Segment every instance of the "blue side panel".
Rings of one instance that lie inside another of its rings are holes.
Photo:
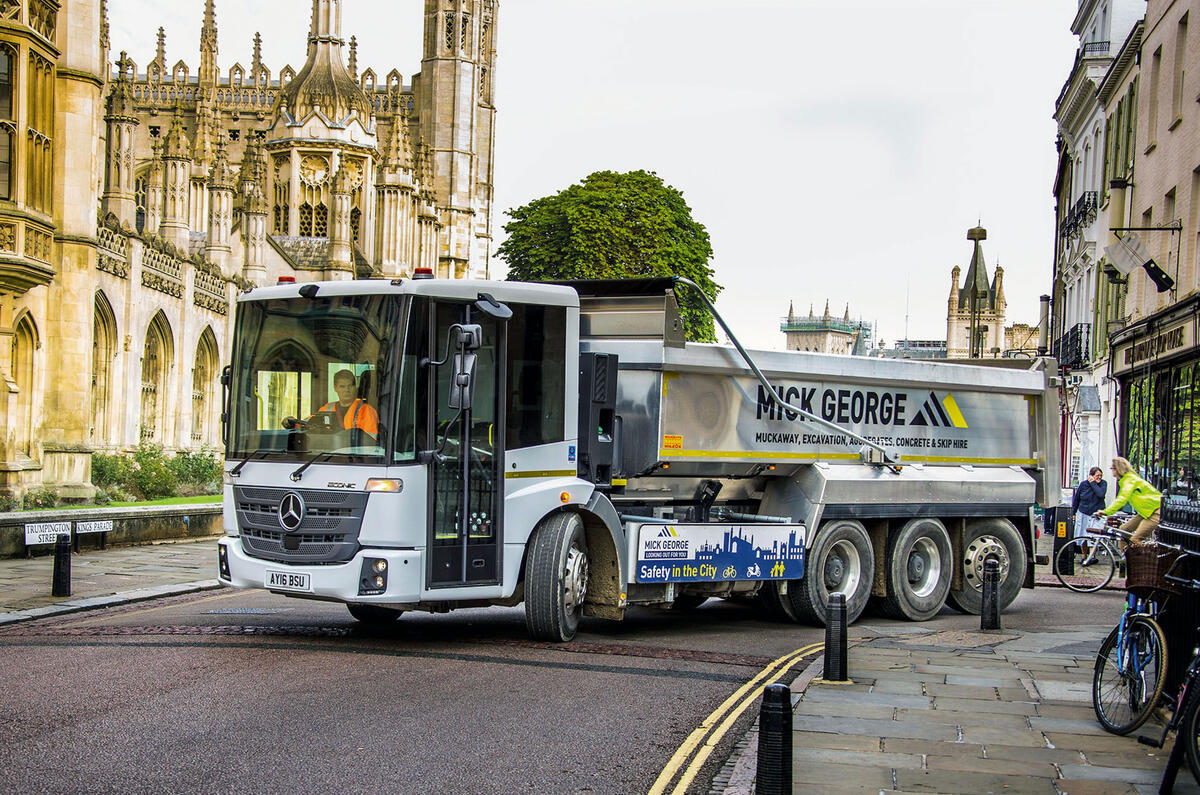
[[[636,581],[642,583],[709,582],[800,579],[804,572],[805,550],[805,527],[801,525],[665,525],[643,524],[639,530]]]

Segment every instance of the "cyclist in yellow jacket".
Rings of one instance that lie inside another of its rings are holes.
[[[1128,460],[1118,456],[1112,460],[1112,471],[1117,480],[1117,494],[1115,500],[1096,514],[1096,518],[1106,518],[1128,503],[1134,511],[1134,516],[1122,525],[1122,530],[1132,533],[1129,543],[1138,544],[1146,542],[1153,534],[1161,521],[1161,493],[1148,482],[1137,474]],[[1121,544],[1122,550],[1126,543],[1122,540]]]

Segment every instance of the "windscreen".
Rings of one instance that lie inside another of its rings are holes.
[[[412,460],[415,456],[414,437],[416,391],[413,387],[415,356],[404,354],[404,328],[410,301],[400,296],[359,296],[243,302],[239,306],[235,337],[229,449],[229,459],[326,460],[365,464]]]

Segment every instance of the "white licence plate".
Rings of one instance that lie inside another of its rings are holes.
[[[265,578],[265,586],[270,589],[285,590],[311,592],[310,575],[306,573],[299,573],[268,571]]]

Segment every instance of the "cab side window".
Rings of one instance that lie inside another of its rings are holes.
[[[562,307],[525,305],[509,303],[514,315],[508,325],[508,378],[506,445],[511,449],[535,446],[564,440],[566,308]]]

